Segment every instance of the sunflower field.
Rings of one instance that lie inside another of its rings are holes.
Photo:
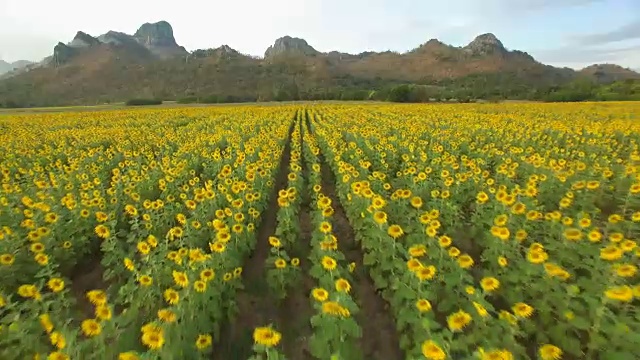
[[[301,104],[297,105],[196,107],[0,115],[0,359],[94,360],[181,359],[329,360],[474,359],[488,360],[551,359],[631,360],[640,358],[640,246],[640,103],[391,105],[369,104]]]

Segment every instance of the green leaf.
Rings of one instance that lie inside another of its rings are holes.
[[[636,355],[630,353],[614,351],[606,351],[603,353],[601,353],[600,359],[603,360],[633,360],[637,359]]]
[[[573,325],[577,328],[581,330],[586,330],[590,328],[591,324],[585,319],[581,317],[577,317],[572,320],[571,321],[572,326]]]

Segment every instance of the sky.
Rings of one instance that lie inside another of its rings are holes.
[[[37,61],[51,54],[58,41],[68,43],[79,29],[96,37],[111,30],[133,34],[144,22],[168,21],[173,27],[176,41],[190,50],[216,47],[226,44],[243,53],[260,56],[277,38],[287,35],[303,38],[317,50],[356,53],[367,51],[408,51],[433,38],[455,46],[464,46],[480,34],[490,32],[496,35],[507,48],[525,51],[546,64],[579,68],[596,63],[613,63],[640,70],[640,0],[347,0],[199,0],[170,1],[166,0],[109,0],[96,5],[85,0],[0,0],[0,59],[11,61],[23,59]]]

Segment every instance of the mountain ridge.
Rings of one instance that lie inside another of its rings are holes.
[[[12,62],[8,62],[3,60],[0,60],[0,75],[2,75],[8,73],[17,69],[21,69],[33,63],[32,62],[27,60],[20,60]]]
[[[377,52],[369,51],[353,54],[336,51],[320,52],[304,39],[288,35],[278,38],[266,50],[263,57],[246,55],[227,45],[209,49],[200,49],[189,52],[176,42],[171,25],[166,20],[154,23],[144,23],[133,35],[112,31],[95,37],[81,31],[68,43],[58,43],[54,48],[53,55],[0,81],[0,102],[9,100],[29,104],[76,104],[106,101],[121,101],[135,96],[173,98],[207,95],[215,93],[261,100],[306,96],[326,96],[327,92],[346,91],[350,89],[375,90],[392,84],[409,83],[435,85],[459,80],[474,88],[488,87],[488,82],[510,86],[523,93],[541,88],[552,88],[582,76],[602,83],[629,78],[640,79],[640,74],[616,65],[593,65],[579,71],[542,64],[526,52],[509,49],[492,33],[480,34],[463,46],[454,46],[432,39],[404,53],[389,51]],[[485,85],[468,80],[477,76],[484,78]]]

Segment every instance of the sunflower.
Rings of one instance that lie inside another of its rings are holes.
[[[139,252],[143,255],[147,255],[150,251],[150,247],[148,243],[144,241],[140,241],[142,242],[138,242],[136,247]]]
[[[452,244],[452,239],[448,236],[444,235],[440,237],[439,237],[438,241],[440,246],[443,248],[447,248],[448,247]]]
[[[332,201],[331,200],[329,197],[324,196],[318,199],[317,205],[319,209],[324,209],[330,206],[331,206]]]
[[[499,256],[497,261],[499,266],[502,267],[506,267],[508,264],[508,260],[503,256]]]
[[[180,298],[179,293],[171,288],[170,288],[165,290],[163,296],[166,302],[172,305],[174,305],[178,303]]]
[[[158,244],[158,242],[157,238],[153,235],[150,234],[147,238],[146,242],[153,248],[156,248]]]
[[[563,353],[561,349],[558,347],[554,345],[548,344],[543,344],[539,349],[539,354],[541,359],[544,360],[557,360],[561,359]]]
[[[95,308],[95,315],[97,319],[104,320],[108,320],[112,318],[112,312],[109,306],[105,305],[100,305]]]
[[[196,348],[200,350],[202,350],[208,348],[212,343],[212,336],[208,334],[199,334],[197,338],[195,344]]]
[[[513,313],[517,316],[524,318],[528,318],[533,314],[534,310],[534,308],[529,305],[525,303],[521,302],[517,303],[512,307]]]
[[[323,221],[319,226],[320,233],[321,232],[325,234],[331,233],[332,229],[332,224],[326,221]]]
[[[629,252],[636,248],[637,247],[637,243],[635,241],[627,239],[627,240],[622,241],[621,245],[620,243],[620,248],[625,252]]]
[[[325,314],[341,317],[345,318],[350,316],[350,314],[349,310],[345,308],[337,302],[333,301],[326,301],[322,303],[322,312]]]
[[[328,256],[323,256],[321,263],[324,269],[330,271],[336,269],[337,265],[337,264],[336,260]]]
[[[92,290],[87,292],[86,296],[93,305],[97,306],[106,304],[107,301],[107,297],[105,292],[101,290]]]
[[[578,241],[583,238],[582,237],[583,235],[581,230],[576,228],[569,228],[565,230],[564,229],[563,236],[564,238],[570,241]]]
[[[133,352],[123,352],[125,353],[120,353],[118,356],[118,360],[140,360],[139,356]]]
[[[431,310],[432,309],[432,305],[431,304],[428,300],[424,299],[419,299],[415,304],[416,308],[421,312],[427,312]]]
[[[55,346],[57,349],[61,350],[65,348],[66,344],[66,340],[63,335],[59,332],[55,331],[57,332],[52,332],[49,336],[50,341],[51,345]]]
[[[52,352],[47,356],[47,360],[69,360],[70,358],[69,356],[61,352],[55,351],[53,352]]]
[[[43,266],[48,265],[49,259],[48,255],[41,253],[39,253],[34,256],[35,261],[40,265]]]
[[[172,276],[175,284],[183,288],[187,287],[189,285],[189,281],[186,273],[184,272],[179,272],[174,270],[172,273]]]
[[[38,299],[40,295],[36,286],[34,285],[21,285],[18,289],[18,291],[17,291],[19,295],[25,298],[33,298]]]
[[[436,236],[437,234],[437,228],[432,226],[428,226],[425,231],[426,235],[432,238]]]
[[[169,309],[160,309],[157,313],[158,318],[162,321],[169,323],[172,323],[176,321],[177,317],[175,313]]]
[[[205,291],[207,287],[207,285],[205,281],[200,280],[196,280],[194,283],[194,288],[196,291],[197,292],[201,293]]]
[[[476,199],[478,203],[482,204],[488,201],[489,200],[489,196],[484,192],[480,192],[476,195]]]
[[[411,206],[417,209],[421,208],[423,204],[423,202],[421,198],[416,196],[412,198],[411,198],[410,202]]]
[[[387,232],[389,236],[390,236],[394,239],[397,239],[403,235],[404,233],[403,229],[398,225],[390,225]]]
[[[216,238],[219,242],[226,243],[230,241],[231,237],[231,235],[228,230],[221,230],[217,233]]]
[[[44,314],[39,316],[39,320],[40,324],[45,331],[45,332],[50,333],[54,330],[54,326],[48,314]]]
[[[619,259],[623,256],[623,252],[620,248],[615,245],[610,245],[600,250],[600,258],[604,260],[610,261],[614,261]]]
[[[487,292],[491,292],[496,290],[499,288],[500,284],[499,280],[493,277],[486,277],[482,279],[481,278],[480,284],[483,289]]]
[[[540,264],[544,262],[548,259],[548,254],[543,250],[535,251],[531,251],[531,250],[527,252],[527,260],[531,263],[536,264]]]
[[[88,337],[93,337],[99,335],[102,331],[100,323],[94,319],[87,319],[82,322],[81,327],[83,334]]]
[[[223,242],[217,241],[213,243],[209,243],[209,247],[212,252],[218,253],[222,253],[226,250],[226,246]]]
[[[296,267],[300,265],[300,259],[298,258],[292,258],[291,261],[291,265],[294,267]]]
[[[144,331],[141,338],[141,342],[148,348],[153,350],[160,349],[163,345],[165,341],[163,332],[156,329],[157,330]]]
[[[349,273],[353,273],[354,272],[356,268],[356,263],[354,262],[352,262],[348,264],[348,269]]]
[[[460,250],[458,248],[454,247],[450,247],[448,250],[448,255],[451,257],[455,258],[459,256],[460,254]]]
[[[134,271],[135,269],[135,265],[133,261],[129,258],[125,258],[123,261],[125,268],[129,271]]]
[[[480,356],[480,360],[512,360],[514,359],[513,354],[509,351],[505,349],[485,351],[481,348],[480,347],[478,351]]]
[[[40,242],[36,242],[32,244],[31,243],[30,249],[32,252],[37,253],[43,252],[45,250],[45,246],[41,243]]]
[[[334,215],[335,211],[332,207],[331,208],[330,206],[323,209],[322,210],[322,216],[325,218],[329,218]]]
[[[335,281],[335,287],[338,292],[342,292],[349,293],[351,289],[351,285],[350,284],[346,279],[341,278]]]
[[[210,281],[215,277],[215,273],[214,270],[210,269],[205,269],[200,272],[200,278],[204,281]]]
[[[134,205],[127,204],[124,209],[125,213],[130,216],[135,216],[139,213],[138,212]]]
[[[426,280],[430,280],[434,278],[437,272],[435,266],[431,265],[429,266],[419,268],[416,272],[415,271],[417,277],[422,281]]]
[[[55,223],[58,219],[58,215],[54,213],[47,213],[45,216],[45,222],[50,223]]]
[[[460,331],[470,323],[472,319],[471,315],[461,310],[457,312],[448,316],[447,321],[448,327],[453,331]]]
[[[376,211],[373,216],[374,221],[378,224],[380,225],[386,223],[387,221],[387,215],[385,212],[381,211]]]
[[[604,294],[608,299],[620,301],[625,302],[629,302],[633,300],[633,289],[629,286],[623,285],[625,286],[619,286],[610,288],[606,290]]]
[[[637,272],[637,266],[636,266],[632,264],[620,264],[622,265],[618,265],[615,269],[617,275],[623,277],[633,277]]]
[[[476,294],[475,293],[475,288],[472,286],[466,286],[465,288],[465,292],[470,295]]]
[[[282,269],[286,267],[287,265],[287,264],[286,260],[282,259],[283,258],[279,258],[275,260],[274,264],[277,269]]]
[[[458,264],[461,268],[466,269],[472,266],[473,266],[474,262],[473,258],[470,256],[466,254],[460,255],[457,259]]]
[[[101,225],[97,225],[94,230],[97,236],[103,239],[105,239],[109,237],[110,235],[110,231],[105,225],[99,224]]]
[[[482,304],[475,302],[473,302],[473,305],[475,309],[479,316],[484,317],[488,316],[489,315],[487,310],[486,309]]]
[[[152,285],[153,281],[152,277],[151,277],[147,275],[142,275],[138,280],[139,284],[146,287]]]
[[[445,360],[447,356],[443,349],[435,342],[431,340],[427,340],[422,343],[421,348],[422,353],[424,357],[430,360]]]
[[[322,288],[314,288],[312,291],[312,296],[316,301],[323,302],[327,300],[329,296],[329,295],[328,291]]]
[[[426,255],[427,251],[426,246],[422,244],[418,244],[410,247],[408,251],[410,256],[416,258]]]
[[[510,324],[512,325],[516,325],[518,320],[516,316],[505,310],[501,310],[499,313],[499,319],[505,320],[506,321]]]
[[[3,254],[1,255],[0,256],[0,264],[4,265],[5,266],[9,266],[13,264],[15,260],[15,259],[14,255],[10,254]]]
[[[281,247],[281,243],[279,239],[278,238],[274,236],[270,236],[268,239],[269,244],[270,244],[272,247],[277,248]]]
[[[281,339],[281,334],[274,330],[269,327],[259,327],[254,330],[253,337],[255,343],[267,347],[273,347],[278,345]]]

